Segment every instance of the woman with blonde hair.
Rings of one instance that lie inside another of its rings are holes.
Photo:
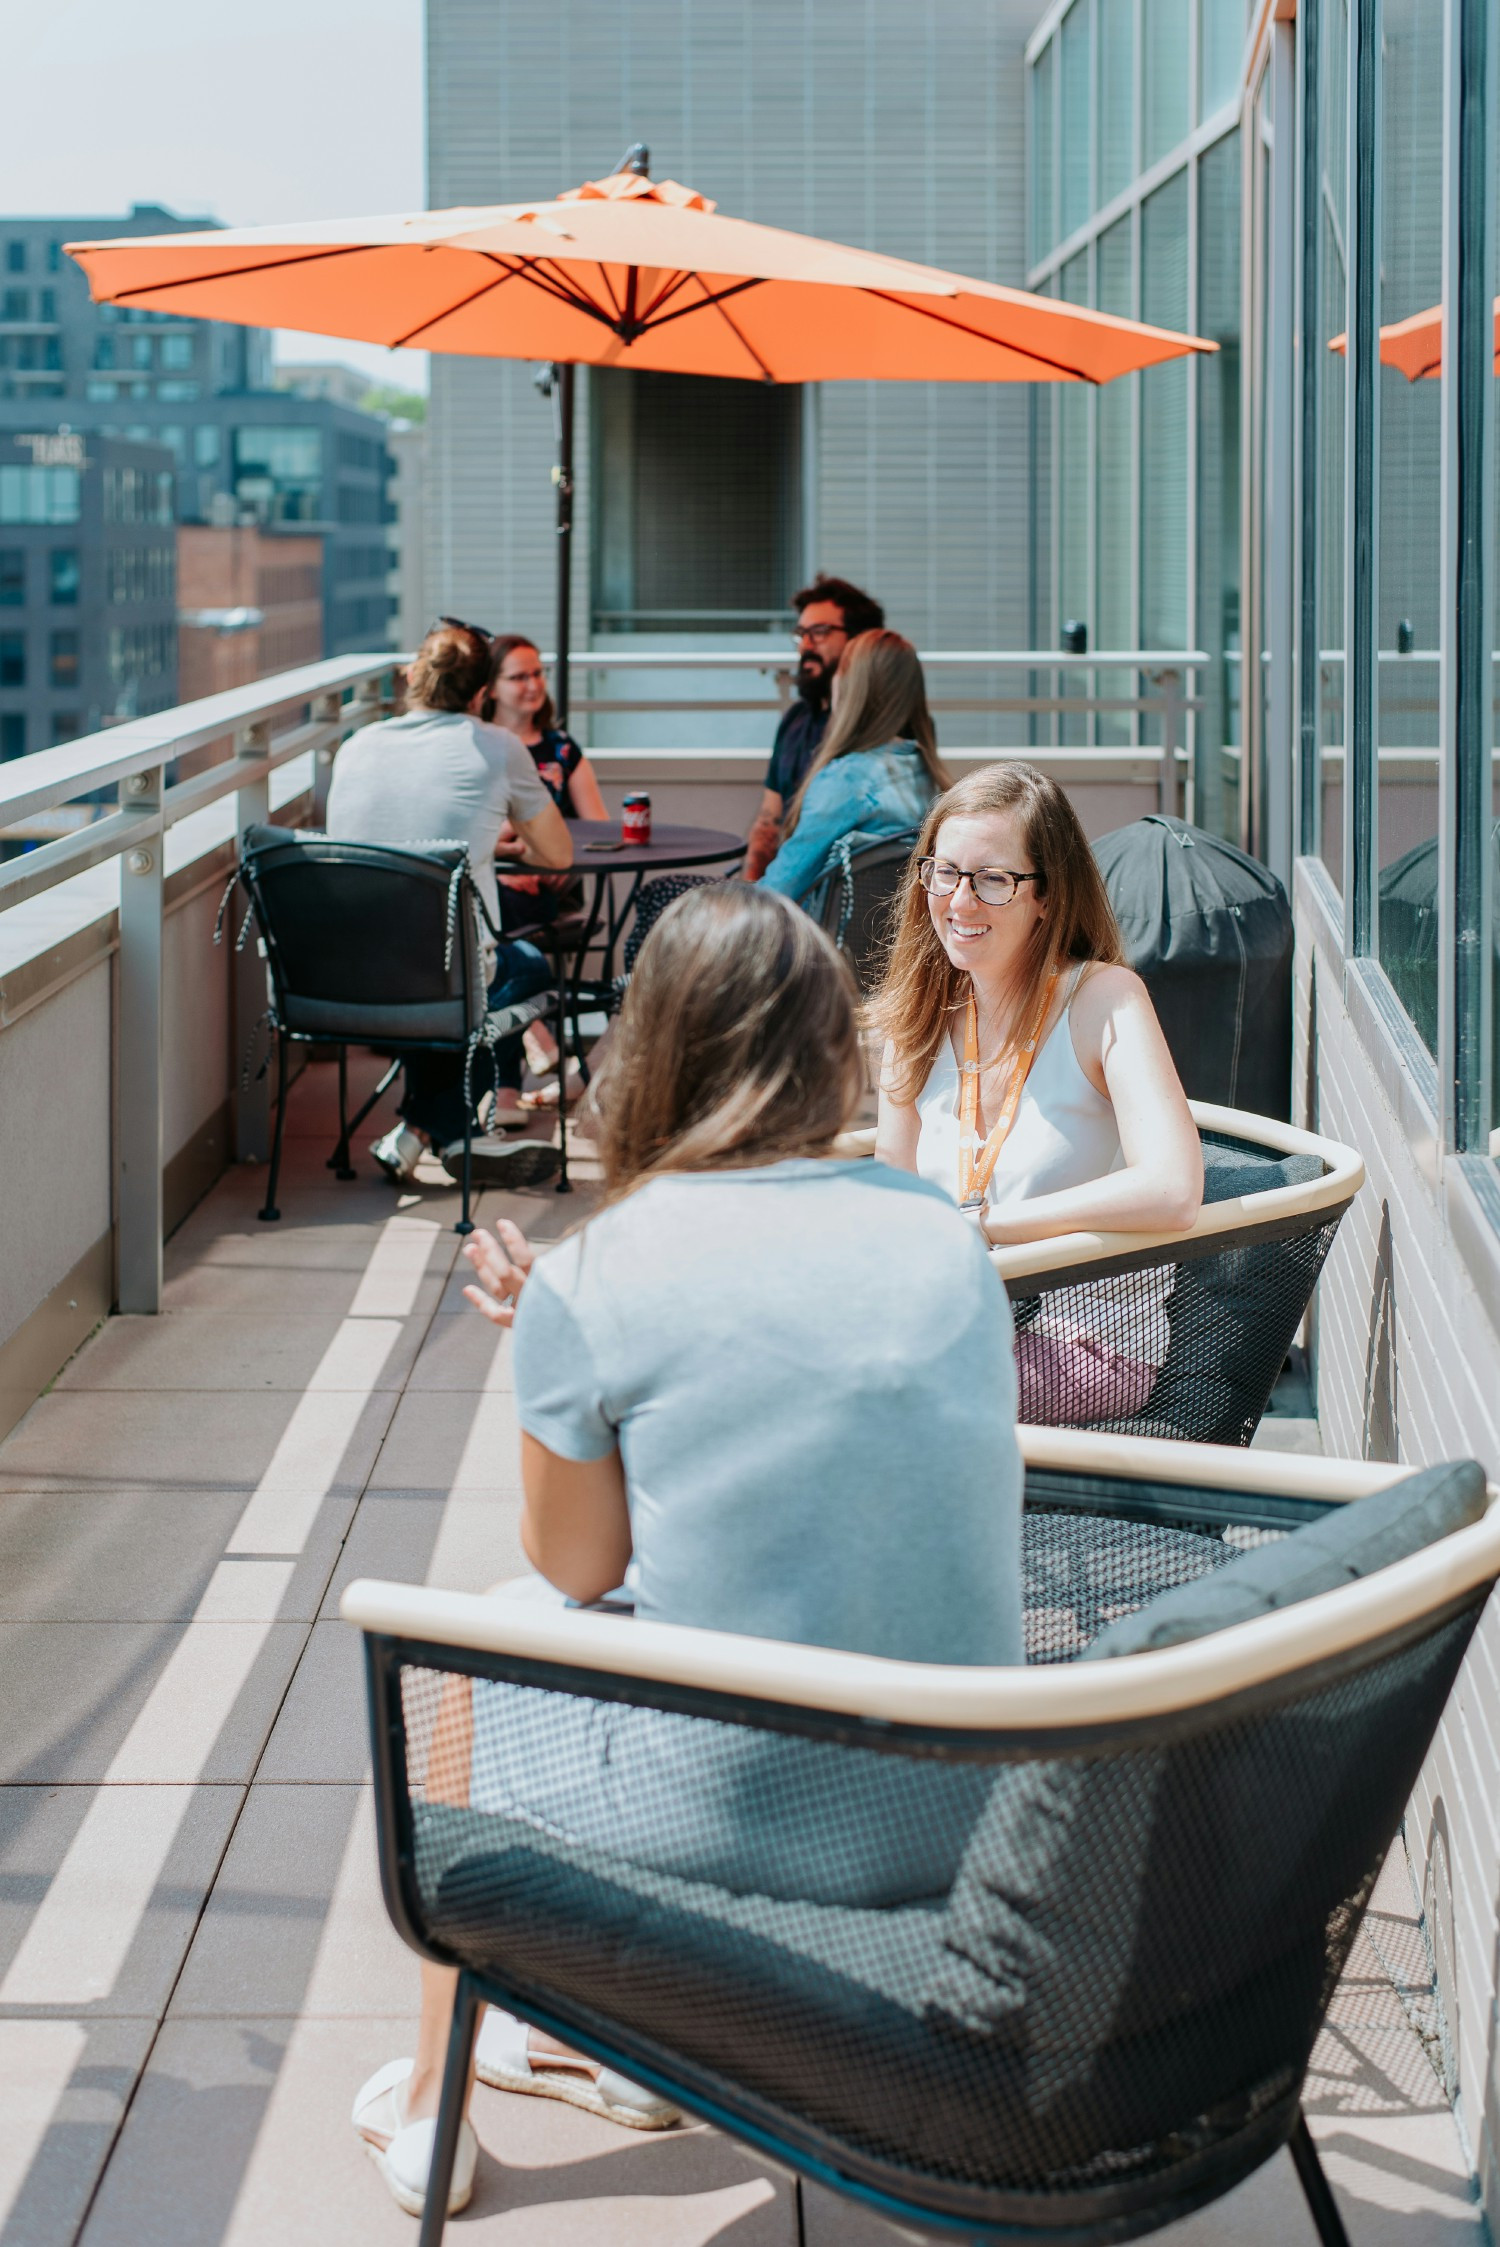
[[[666,911],[642,950],[598,1092],[606,1206],[560,1244],[537,1255],[512,1224],[468,1242],[474,1305],[513,1333],[526,1555],[557,1596],[593,1603],[622,1585],[642,1618],[920,1662],[1007,1664],[1021,1661],[1020,1487],[1010,1315],[1002,1284],[945,1195],[914,1176],[833,1155],[864,1079],[848,976],[823,931],[783,898],[743,883],[696,889]],[[949,1768],[934,1788],[924,1767],[638,1709],[459,1680],[450,1688],[427,1765],[427,1800],[480,1809],[627,1866],[757,1894],[876,1909],[945,1895],[991,1784],[984,1768]],[[422,2210],[456,1977],[427,1965],[416,2059],[390,2061],[357,2094],[353,2121],[402,2207]],[[477,2074],[496,2088],[561,2099],[641,2129],[675,2122],[675,2108],[494,2008],[477,2037]],[[452,2205],[468,2199],[477,2150],[468,2125],[461,2134]]]
[[[831,856],[844,837],[855,834],[872,842],[918,826],[935,794],[949,786],[949,776],[940,759],[920,660],[911,644],[896,632],[880,630],[861,633],[846,645],[832,685],[832,719],[788,811],[778,852],[760,879],[763,885],[817,909],[812,893],[831,870]]]
[[[928,812],[898,906],[889,964],[871,1013],[885,1037],[877,1147],[879,1157],[945,1187],[991,1244],[1024,1243],[1078,1230],[1155,1233],[1191,1226],[1201,1204],[1203,1176],[1198,1134],[1145,986],[1125,964],[1113,911],[1084,833],[1066,793],[1044,771],[1019,761],[982,768],[953,786]],[[1022,1420],[1043,1388],[1075,1420],[1119,1417],[1142,1409],[1163,1359],[1168,1338],[1164,1302],[1128,1287],[1108,1309],[1083,1290],[1057,1290],[1017,1344]]]

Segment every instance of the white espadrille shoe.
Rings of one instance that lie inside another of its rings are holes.
[[[355,2098],[351,2120],[396,2202],[404,2211],[416,2217],[423,2215],[436,2131],[436,2119],[430,2117],[408,2122],[405,2115],[405,2087],[413,2069],[412,2059],[398,2059],[386,2064],[365,2083]],[[477,2158],[477,2141],[472,2127],[466,2119],[461,2123],[447,2209],[449,2215],[462,2211],[471,2198]]]
[[[528,2024],[492,2005],[484,2013],[476,2045],[476,2070],[479,2080],[493,2088],[559,2099],[629,2128],[659,2131],[673,2126],[683,2119],[677,2107],[610,2069],[595,2069],[595,2064],[577,2056],[530,2052]]]

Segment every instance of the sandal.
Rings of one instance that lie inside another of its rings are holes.
[[[662,2130],[676,2125],[683,2118],[676,2106],[607,2068],[600,2068],[580,2055],[530,2052],[528,2024],[492,2005],[484,2013],[476,2045],[475,2062],[478,2079],[493,2088],[555,2098],[636,2130]]]
[[[376,2072],[362,2087],[354,2100],[351,2121],[396,2202],[411,2216],[423,2216],[436,2130],[435,2116],[408,2122],[405,2118],[405,2088],[414,2064],[411,2059],[397,2059]],[[462,2210],[471,2199],[477,2156],[477,2138],[467,2118],[461,2124],[447,2207],[449,2216]]]
[[[559,1104],[557,1082],[555,1076],[550,1083],[521,1094],[521,1107],[528,1112],[556,1112]],[[576,1067],[570,1067],[568,1072],[567,1101],[570,1113],[582,1101],[588,1089]]]

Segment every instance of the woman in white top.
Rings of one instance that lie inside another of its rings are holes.
[[[1103,881],[1070,800],[1046,773],[1021,762],[983,767],[951,788],[928,812],[901,904],[888,970],[871,1011],[885,1038],[876,1154],[947,1188],[992,1244],[1022,1243],[1080,1230],[1159,1232],[1189,1227],[1201,1206],[1203,1175],[1198,1134],[1148,994],[1127,965]],[[1169,1339],[1164,1299],[1147,1284],[1102,1305],[1097,1291],[1056,1290],[1017,1342],[1021,1419],[1044,1392],[1073,1420],[1125,1417],[1143,1408]]]

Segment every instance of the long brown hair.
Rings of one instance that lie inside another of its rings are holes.
[[[936,733],[927,703],[922,665],[913,646],[901,636],[888,630],[871,630],[848,641],[837,669],[838,699],[824,737],[793,800],[783,829],[783,840],[795,831],[808,788],[816,775],[837,758],[878,748],[897,739],[914,743],[936,790],[949,788],[952,779],[939,758]]]
[[[490,695],[486,714],[492,719],[501,667],[506,657],[517,649],[526,648],[536,655],[540,666],[541,658],[536,643],[522,634],[500,634],[490,640],[491,660],[489,679]],[[549,691],[533,717],[540,733],[546,734],[556,727],[556,713]]]
[[[893,913],[893,934],[884,977],[868,1008],[870,1019],[892,1044],[895,1063],[892,1091],[899,1102],[910,1103],[925,1083],[957,1007],[968,997],[970,977],[950,961],[934,928],[917,869],[921,860],[933,853],[940,826],[951,817],[1007,813],[1018,816],[1027,856],[1040,877],[1034,893],[1047,904],[1017,973],[1012,1022],[1030,1021],[1048,979],[1072,961],[1124,962],[1118,926],[1100,872],[1069,797],[1047,773],[1019,760],[986,766],[965,776],[930,807]]]
[[[751,884],[729,883],[695,887],[662,913],[643,945],[629,985],[615,1040],[595,1087],[600,1153],[610,1199],[660,1173],[741,1168],[827,1152],[853,1112],[861,1092],[862,1074],[853,996],[846,968],[821,928],[789,900]]]

